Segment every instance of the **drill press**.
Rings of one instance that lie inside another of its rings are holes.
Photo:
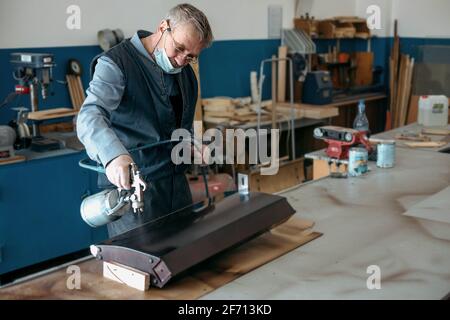
[[[42,99],[45,100],[48,96],[49,87],[52,81],[52,68],[56,66],[54,59],[52,54],[36,53],[24,53],[19,52],[15,53],[11,53],[11,63],[13,66],[13,77],[18,83],[15,87],[15,92],[18,94],[30,94],[31,111],[33,112],[38,111],[38,107],[39,95],[38,91],[40,86]],[[60,149],[61,145],[59,141],[41,136],[38,123],[33,123],[32,131],[33,137],[32,136],[31,150],[41,152],[51,150]]]

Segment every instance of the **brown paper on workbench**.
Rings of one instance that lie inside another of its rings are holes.
[[[162,289],[151,287],[149,291],[142,292],[119,283],[103,278],[102,273],[102,261],[92,259],[78,264],[81,270],[81,289],[68,289],[66,283],[71,274],[67,274],[65,268],[14,286],[0,289],[0,299],[196,299],[261,266],[321,236],[321,232],[312,232],[313,222],[297,218],[291,218],[286,222],[268,232],[237,247],[229,250],[201,264],[193,269],[183,277],[175,279]]]

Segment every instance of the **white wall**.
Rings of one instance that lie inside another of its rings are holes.
[[[367,17],[366,10],[369,5],[378,5],[381,10],[381,30],[374,30],[373,34],[381,37],[392,36],[393,32],[394,20],[398,19],[398,31],[400,36],[405,37],[441,37],[450,38],[450,0],[338,0],[299,0],[299,6],[298,13],[303,14],[307,12],[319,19],[345,15],[355,15],[361,17]]]
[[[69,46],[97,44],[96,34],[98,30],[105,28],[120,28],[124,31],[126,36],[130,36],[138,29],[154,30],[170,8],[184,0],[68,0],[0,0],[0,48],[35,47]],[[268,37],[268,6],[274,4],[283,5],[283,28],[291,27],[294,14],[294,0],[194,0],[190,1],[186,0],[203,11],[208,16],[216,40],[247,39],[264,39]],[[72,4],[80,6],[81,12],[81,30],[70,30],[66,28],[66,21],[69,16],[66,12],[67,7]]]
[[[298,9],[297,7],[298,16],[303,15],[307,12],[312,16],[313,16],[317,19],[323,19],[332,17],[337,16],[348,16],[355,15],[356,0],[298,0]]]
[[[169,8],[184,0],[20,0],[0,0],[0,48],[69,46],[97,44],[96,34],[98,30],[105,28],[120,28],[130,37],[138,28],[154,30]],[[374,34],[380,36],[393,36],[393,20],[398,18],[399,34],[404,37],[443,37],[450,38],[450,0],[298,0],[298,15],[307,12],[319,19],[345,15],[367,16],[366,9],[371,4],[380,5],[382,30],[375,30]],[[283,28],[292,28],[296,0],[192,0],[188,1],[202,10],[208,15],[216,40],[255,39],[266,39],[268,35],[267,14],[269,5],[276,4],[283,6]],[[70,30],[66,28],[67,7],[73,4],[81,7],[81,30]]]
[[[450,0],[393,0],[392,15],[393,19],[398,19],[398,32],[400,36],[407,37],[425,37],[442,38],[440,37],[450,38]]]

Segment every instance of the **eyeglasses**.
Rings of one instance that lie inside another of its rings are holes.
[[[173,43],[173,47],[177,55],[183,56],[188,63],[190,63],[194,64],[198,63],[198,57],[187,54],[184,53],[185,49],[184,45],[177,43],[174,38],[171,31],[170,33]]]

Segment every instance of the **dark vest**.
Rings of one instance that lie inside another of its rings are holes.
[[[143,55],[135,48],[130,39],[126,39],[108,51],[104,54],[116,63],[124,75],[125,83],[125,89],[119,107],[109,115],[112,127],[118,137],[127,149],[131,149],[147,144],[170,139],[173,131],[177,128],[174,107],[169,96],[168,88],[165,82],[165,75],[160,67]],[[174,165],[171,160],[171,150],[174,145],[166,145],[150,149],[141,150],[130,154],[144,175],[150,181],[166,177],[178,173],[184,173],[186,165]],[[192,131],[198,88],[197,81],[193,69],[188,65],[178,74],[172,76],[176,78],[182,97],[182,106],[177,106],[182,112],[180,127]],[[104,187],[109,184],[105,176],[99,178],[99,185]],[[150,36],[151,32],[139,30],[139,38]]]

